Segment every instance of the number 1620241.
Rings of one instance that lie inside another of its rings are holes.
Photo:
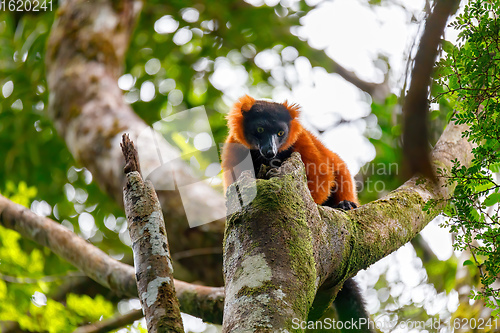
[[[52,4],[52,0],[0,0],[0,11],[19,12],[41,12],[52,11],[53,7]]]

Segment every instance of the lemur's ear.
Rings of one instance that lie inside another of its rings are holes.
[[[298,118],[298,117],[300,113],[300,107],[299,105],[295,103],[291,104],[288,103],[288,101],[286,101],[281,104],[286,107],[289,112],[289,113],[293,120],[294,119]]]
[[[288,111],[292,119],[288,125],[289,127],[289,132],[288,137],[285,143],[281,146],[281,150],[287,149],[295,143],[298,139],[301,134],[304,130],[304,129],[300,123],[298,118],[300,113],[300,106],[297,104],[289,104],[287,100],[281,104],[288,110]]]
[[[251,108],[255,103],[255,99],[247,95],[245,95],[239,99],[235,104],[234,107],[235,109],[239,108],[241,113],[249,111]]]

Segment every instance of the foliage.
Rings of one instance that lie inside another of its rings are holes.
[[[86,295],[67,294],[66,305],[46,296],[52,290],[56,290],[68,276],[72,268],[67,264],[30,242],[25,240],[15,231],[0,227],[0,321],[14,321],[18,323],[21,329],[32,331],[65,332],[71,331],[83,323],[89,321],[96,321],[103,317],[110,317],[114,311],[113,304],[104,299],[101,295],[97,295],[94,299]],[[25,183],[20,183],[17,187],[9,181],[5,195],[10,195],[10,199],[27,207],[37,192],[35,187],[27,187]]]
[[[188,109],[198,106],[206,106],[216,142],[223,142],[226,135],[224,115],[229,107],[219,95],[231,88],[231,78],[227,78],[228,86],[215,84],[213,76],[216,69],[222,67],[238,71],[241,80],[250,85],[258,86],[261,94],[270,97],[272,89],[271,69],[263,69],[256,65],[255,59],[260,52],[270,52],[277,56],[282,67],[293,62],[282,56],[281,51],[290,44],[299,49],[299,55],[321,55],[325,58],[324,53],[310,48],[289,32],[290,28],[299,24],[299,19],[311,9],[305,2],[282,2],[272,6],[253,6],[243,1],[208,1],[203,3],[195,1],[150,1],[143,10],[133,37],[130,48],[139,52],[131,52],[127,55],[125,72],[133,76],[133,84],[126,88],[125,98],[133,105],[135,111],[147,122],[151,123],[175,111]],[[146,82],[153,83],[157,93],[149,100],[145,101],[140,98],[140,92]],[[328,64],[328,59],[322,59],[322,65]]]
[[[463,134],[476,146],[473,151],[474,156],[470,166],[466,167],[456,161],[449,177],[449,183],[456,185],[454,196],[449,200],[445,213],[450,218],[446,224],[451,227],[451,232],[456,233],[455,248],[470,251],[472,258],[463,265],[475,265],[480,272],[483,288],[473,291],[473,299],[483,299],[489,307],[495,309],[494,313],[498,315],[500,311],[500,297],[499,290],[492,287],[500,273],[500,218],[499,214],[500,192],[500,185],[496,176],[500,170],[500,96],[499,91],[500,65],[499,61],[500,3],[493,1],[473,1],[466,5],[463,13],[450,25],[459,31],[459,44],[455,47],[446,44],[447,55],[440,63],[439,77],[436,83],[444,89],[437,99],[451,101],[455,106],[455,111],[450,116],[458,124],[467,124],[471,127]]]

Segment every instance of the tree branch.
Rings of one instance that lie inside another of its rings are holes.
[[[234,212],[242,198],[257,193],[253,200],[242,200],[250,203],[228,218],[224,248],[224,271],[226,282],[226,298],[224,332],[230,332],[238,322],[239,328],[253,330],[265,327],[265,323],[271,325],[271,330],[290,329],[292,319],[302,320],[319,318],[334,298],[345,280],[399,248],[412,239],[430,221],[440,212],[436,209],[429,213],[422,210],[425,203],[432,199],[446,199],[453,191],[446,186],[446,179],[440,177],[438,187],[428,180],[415,177],[383,198],[347,212],[314,204],[306,184],[304,167],[298,154],[293,154],[278,170],[273,172],[275,177],[268,180],[256,180],[253,186],[250,177],[243,177],[228,189],[228,207]],[[461,134],[467,127],[449,124],[433,151],[433,159],[436,168],[451,169],[453,157],[459,159],[464,166],[470,163],[472,146]],[[317,298],[311,306],[311,295]],[[244,313],[256,313],[246,317]],[[298,281],[301,290],[296,290]]]
[[[388,84],[387,80],[381,83],[370,82],[363,80],[356,75],[356,73],[347,69],[331,58],[326,54],[324,50],[317,50],[299,46],[304,43],[301,41],[297,45],[300,54],[306,57],[310,60],[313,67],[316,66],[324,67],[328,72],[337,74],[347,81],[355,86],[359,89],[369,94],[375,101],[380,102],[386,98],[390,92],[390,88]]]
[[[257,195],[252,201],[256,184],[254,177],[244,173],[236,185],[231,185],[228,189],[228,210],[237,212],[229,217],[227,221],[224,248],[224,268],[226,303],[224,315],[223,332],[257,332],[297,331],[293,326],[293,320],[305,321],[313,301],[317,287],[314,249],[311,245],[315,240],[315,236],[309,227],[309,223],[318,217],[317,207],[310,196],[305,180],[304,166],[298,153],[294,153],[279,170],[283,178],[264,182],[257,179]],[[240,210],[240,202],[251,202]],[[310,200],[302,197],[306,192]],[[286,198],[280,193],[287,193]]]
[[[24,237],[49,248],[56,254],[76,267],[95,281],[120,295],[130,297],[137,297],[137,286],[135,280],[135,273],[133,267],[122,263],[110,257],[102,251],[59,224],[48,218],[36,215],[28,209],[7,199],[0,194],[0,225],[18,232]],[[224,292],[222,288],[209,287],[191,284],[174,279],[176,294],[183,312],[199,317],[208,322],[221,323],[222,319]]]
[[[438,47],[448,19],[458,7],[460,0],[437,0],[433,11],[429,16],[426,22],[424,32],[421,38],[412,73],[411,85],[405,100],[403,107],[404,120],[403,141],[404,169],[408,177],[418,173],[434,180],[435,176],[429,157],[428,132],[427,124],[428,118],[428,105],[429,85],[431,81],[432,73],[438,52]]]
[[[144,317],[142,310],[134,310],[129,313],[112,318],[107,320],[101,321],[77,328],[73,333],[105,333],[131,324],[135,321],[140,319]]]
[[[332,65],[329,70],[334,73],[336,73],[347,81],[370,95],[374,100],[379,102],[383,100],[388,96],[390,92],[389,86],[387,82],[377,83],[365,81],[361,79],[352,71],[348,70],[332,59]]]
[[[423,207],[430,200],[446,200],[453,192],[453,188],[448,187],[446,176],[438,177],[436,186],[430,180],[415,176],[391,193],[380,199],[362,206],[358,209],[347,213],[352,220],[356,222],[354,231],[356,241],[353,247],[353,256],[361,259],[349,268],[351,276],[361,269],[365,268],[402,246],[420,232],[433,218],[439,214],[442,207],[442,203],[431,212],[424,212]],[[453,165],[452,159],[456,158],[464,165],[469,165],[472,158],[472,150],[473,146],[461,133],[467,129],[467,125],[456,125],[450,122],[433,150],[431,156],[435,173],[439,167],[444,170],[444,174],[448,174]]]
[[[140,171],[137,151],[128,136],[124,134],[121,146],[126,162],[124,169],[127,180],[124,190],[124,203],[128,224],[129,233],[131,238],[139,297],[146,319],[148,332],[152,333],[163,332],[184,332],[182,320],[180,313],[178,300],[175,295],[173,276],[173,269],[162,211],[152,183],[148,181],[143,181]]]

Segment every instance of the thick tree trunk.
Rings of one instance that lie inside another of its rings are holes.
[[[227,222],[224,249],[224,273],[226,284],[226,293],[223,332],[238,332],[263,331],[274,332],[278,329],[292,331],[293,319],[305,320],[314,299],[318,284],[313,245],[314,239],[308,222],[319,218],[318,207],[309,195],[302,163],[297,155],[293,155],[282,167],[283,177],[259,183],[257,197],[241,210],[231,215]],[[243,198],[256,186],[255,179],[245,175],[238,183],[243,202],[249,202]],[[228,209],[232,211],[237,210],[240,204],[240,199],[233,184],[228,191]]]

